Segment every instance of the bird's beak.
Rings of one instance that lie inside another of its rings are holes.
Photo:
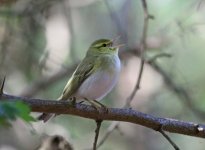
[[[118,39],[119,40],[121,36],[120,35],[111,40],[113,42],[111,43],[115,43]]]
[[[119,40],[121,36],[120,35],[111,40],[113,44],[114,43],[117,42]],[[124,46],[126,44],[118,44],[120,45],[112,46],[112,48],[118,48],[119,50],[119,48]]]

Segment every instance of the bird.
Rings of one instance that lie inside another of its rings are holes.
[[[116,84],[119,77],[120,72],[121,68],[121,62],[119,58],[118,53],[119,49],[122,45],[113,46],[114,40],[106,39],[100,39],[93,42],[88,49],[86,54],[84,58],[81,62],[77,67],[72,75],[68,81],[61,95],[58,100],[64,101],[69,99],[74,101],[81,100],[87,101],[89,103],[95,108],[107,107],[99,102],[99,101],[105,97],[113,88]],[[38,120],[42,120],[45,122],[49,120],[54,114],[42,113],[38,118]]]

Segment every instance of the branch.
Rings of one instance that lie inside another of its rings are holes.
[[[205,118],[205,111],[198,108],[197,107],[195,103],[194,104],[194,99],[190,93],[183,87],[175,83],[175,82],[166,71],[161,68],[155,61],[151,61],[153,62],[148,62],[151,66],[154,69],[162,76],[165,83],[168,88],[172,91],[182,100],[183,100],[184,104],[197,116],[204,120]]]
[[[187,135],[197,137],[205,138],[205,125],[201,124],[198,124],[190,122],[186,122],[173,119],[156,117],[154,116],[139,112],[131,109],[109,108],[107,113],[105,113],[103,109],[98,111],[93,108],[92,106],[81,104],[76,104],[76,107],[73,107],[71,102],[69,101],[57,101],[51,100],[33,99],[22,97],[15,96],[6,94],[2,94],[1,98],[0,96],[0,101],[7,101],[12,102],[21,101],[29,105],[30,106],[32,111],[35,112],[55,113],[58,114],[68,114],[91,119],[98,120],[117,121],[128,122],[136,124],[155,130],[163,129],[163,131],[167,131],[169,132]]]
[[[31,97],[43,89],[44,89],[50,86],[50,85],[55,83],[61,79],[71,74],[76,67],[77,67],[77,63],[73,64],[72,66],[65,69],[62,69],[58,72],[52,76],[50,77],[44,77],[40,79],[35,82],[30,86],[25,89],[20,95],[26,97]]]

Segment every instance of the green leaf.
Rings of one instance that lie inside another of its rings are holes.
[[[5,117],[3,118],[7,118],[11,120],[15,120],[16,118],[16,114],[18,110],[17,109],[14,105],[14,103],[8,102],[2,102],[0,106],[0,116]]]
[[[18,117],[19,117],[26,121],[27,122],[31,121],[35,121],[35,120],[30,114],[31,110],[29,106],[22,102],[16,102],[16,104],[15,104],[18,111]]]
[[[10,125],[10,121],[12,121],[16,119],[18,117],[22,119],[27,122],[34,121],[36,120],[30,115],[30,113],[31,111],[29,106],[22,102],[18,101],[19,102],[0,102],[0,125],[2,125],[6,126]]]

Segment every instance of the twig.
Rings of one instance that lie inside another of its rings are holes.
[[[4,76],[3,80],[1,84],[0,92],[0,96],[4,95],[3,94],[4,86],[6,77]]]
[[[156,55],[147,61],[147,63],[151,63],[156,61],[158,58],[165,57],[169,58],[173,56],[172,55],[168,53],[160,53]]]
[[[181,99],[185,106],[187,106],[191,112],[193,112],[195,115],[203,120],[205,119],[205,111],[197,107],[195,103],[193,102],[195,101],[192,95],[189,91],[187,91],[185,87],[181,86],[175,82],[173,78],[155,61],[149,61],[149,60],[145,63],[147,63],[157,72],[161,75],[165,84],[169,90],[174,92],[179,98],[180,99]],[[126,51],[126,53],[133,55],[135,55],[139,57],[139,50],[138,48],[136,49],[130,49]],[[121,54],[124,55],[125,51]]]
[[[0,51],[1,55],[0,56],[0,66],[1,70],[4,70],[4,67],[6,58],[6,54],[8,47],[9,43],[10,45],[12,35],[13,33],[13,29],[11,28],[10,17],[9,19],[9,14],[6,14],[5,17],[6,21],[5,22],[5,29],[3,35],[2,34],[3,39],[0,43],[0,48],[1,46]]]
[[[27,97],[31,97],[46,87],[48,87],[58,81],[58,80],[63,78],[71,74],[76,67],[78,63],[76,63],[71,66],[65,69],[64,68],[52,76],[48,78],[46,77],[40,79],[36,81],[31,85],[24,90],[20,95],[23,96]]]
[[[136,93],[139,89],[140,88],[140,84],[142,75],[145,62],[144,55],[146,48],[147,45],[146,44],[147,31],[148,27],[148,23],[149,19],[153,19],[154,18],[153,16],[149,14],[147,7],[147,3],[146,0],[141,0],[143,8],[144,14],[144,23],[143,32],[141,40],[141,44],[140,48],[141,62],[139,74],[138,78],[137,83],[133,91],[130,96],[130,98],[129,96],[126,102],[126,106],[130,106],[130,104]],[[168,135],[166,135],[161,129],[160,131],[162,132],[160,132],[171,144],[174,148],[178,148],[174,142],[172,141],[171,140]]]
[[[124,107],[130,107],[131,102],[133,99],[136,93],[139,89],[140,88],[140,84],[141,80],[144,67],[145,60],[142,58],[141,59],[140,68],[139,75],[137,81],[137,82],[133,91],[128,98],[127,97],[126,103]]]
[[[93,150],[97,150],[97,142],[99,134],[102,121],[103,120],[96,120],[96,124],[97,126],[95,132],[95,137],[93,145]]]
[[[0,101],[16,102],[19,101],[23,102],[29,105],[30,106],[32,111],[35,112],[56,113],[54,114],[68,114],[86,118],[97,120],[118,121],[134,123],[135,124],[142,125],[142,126],[156,130],[163,126],[163,130],[169,132],[187,135],[198,137],[205,138],[205,125],[201,124],[198,124],[190,122],[186,122],[173,119],[156,117],[151,115],[139,112],[135,110],[122,108],[108,108],[108,112],[106,114],[103,108],[99,110],[94,109],[93,107],[88,105],[82,104],[78,104],[77,103],[75,107],[73,107],[71,102],[69,101],[56,101],[52,100],[34,99],[29,98],[21,97],[5,94],[4,94],[0,97]]]
[[[71,3],[70,1],[72,0],[68,0],[67,3],[68,1],[68,7],[66,7],[66,3],[65,3],[66,1],[62,1],[62,5],[64,13],[67,19],[67,22],[70,34],[71,39],[70,40],[70,53],[71,57],[70,57],[73,61],[76,60],[75,47],[75,40],[76,38],[74,30],[73,18],[71,8]]]
[[[200,0],[197,7],[197,9],[198,11],[201,7],[203,0]]]
[[[108,128],[104,136],[98,144],[97,147],[99,148],[106,140],[112,132],[113,131],[119,126],[119,122],[113,122]]]
[[[126,106],[130,106],[130,104],[134,97],[137,91],[139,90],[140,86],[141,79],[144,67],[145,62],[144,58],[144,54],[147,46],[146,45],[147,30],[148,28],[148,22],[151,17],[148,16],[151,16],[148,12],[146,0],[141,0],[143,8],[144,14],[144,23],[142,35],[141,39],[140,50],[140,56],[141,60],[139,73],[138,77],[137,82],[134,89],[128,98],[126,102]]]
[[[205,118],[205,111],[203,110],[198,109],[194,103],[193,103],[194,101],[191,95],[181,86],[177,85],[174,81],[165,70],[164,70],[155,62],[149,62],[150,65],[162,76],[165,83],[168,88],[176,94],[179,98],[183,100],[184,103],[190,110],[191,111],[197,116],[204,120]]]
[[[174,148],[176,150],[181,150],[179,148],[171,139],[161,128],[159,131],[167,140]]]

